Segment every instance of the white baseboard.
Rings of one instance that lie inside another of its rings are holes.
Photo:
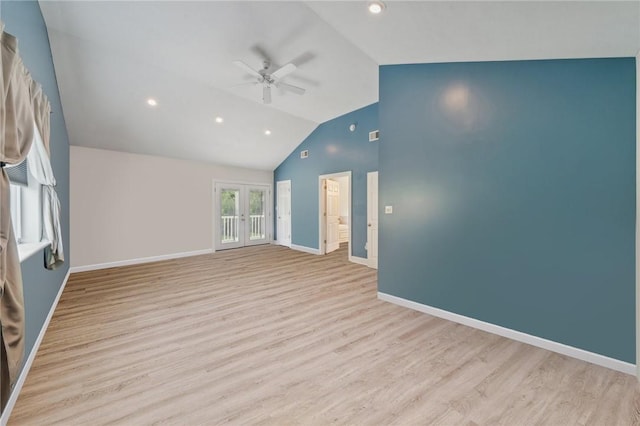
[[[363,265],[368,267],[369,266],[368,259],[360,257],[354,256],[349,256],[349,261],[358,264]]]
[[[379,299],[431,315],[505,337],[581,360],[628,374],[636,375],[636,366],[633,364],[556,342],[475,319],[405,299],[384,293],[378,292]]]
[[[287,242],[288,243],[281,242],[277,240],[272,241],[272,244],[282,246],[291,248],[291,243]]]
[[[292,244],[291,244],[290,248],[294,250],[295,250],[311,254],[319,255],[320,254],[320,250],[315,248],[311,248],[309,247]]]
[[[119,261],[97,264],[81,266],[75,266],[70,268],[71,273],[83,272],[109,268],[140,264],[160,261],[208,254],[215,252],[211,249],[205,249],[201,250],[164,255],[141,258]]]
[[[60,298],[65,288],[71,272],[70,269],[66,275],[40,331],[40,332],[15,384],[9,399],[0,419],[0,426],[6,426],[8,421],[28,374],[37,354],[40,345],[43,339],[51,319],[58,304]]]

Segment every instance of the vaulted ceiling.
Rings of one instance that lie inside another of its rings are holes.
[[[146,1],[40,1],[48,32],[70,140],[75,145],[155,155],[267,170],[274,169],[319,123],[378,101],[378,66],[382,64],[534,59],[635,56],[640,48],[640,1],[620,2],[541,2],[537,1],[487,2],[416,2],[387,1],[382,15],[368,14],[366,1],[275,2],[271,1],[194,2]],[[240,85],[254,80],[232,62],[239,59],[258,70],[265,59],[270,59],[272,70],[291,62],[298,68],[281,81],[306,89],[304,96],[274,87],[271,105],[262,103],[262,88],[258,85]],[[159,105],[150,107],[146,99],[155,98]],[[216,123],[215,117],[223,117],[224,123]]]

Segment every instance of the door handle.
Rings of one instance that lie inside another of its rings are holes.
[[[368,227],[372,227],[372,224],[370,223],[369,222]]]

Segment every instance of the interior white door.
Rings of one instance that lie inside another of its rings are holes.
[[[269,225],[270,221],[269,200],[270,193],[269,186],[226,183],[216,183],[215,189],[216,199],[216,230],[215,234],[216,250],[221,250],[268,243],[270,238]]]
[[[370,267],[377,269],[378,267],[378,172],[369,172],[367,175],[367,254],[369,268]]]
[[[276,208],[277,214],[277,239],[279,244],[284,246],[291,247],[291,180],[281,181],[277,182],[277,204]]]
[[[339,221],[340,211],[339,207],[340,191],[340,186],[339,182],[329,179],[325,179],[326,197],[326,253],[329,253],[339,248]]]

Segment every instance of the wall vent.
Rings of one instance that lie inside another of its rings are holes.
[[[308,150],[304,150],[300,152],[300,158],[304,159],[309,157],[309,152]]]
[[[379,130],[376,130],[369,132],[369,141],[371,142],[379,140]]]

